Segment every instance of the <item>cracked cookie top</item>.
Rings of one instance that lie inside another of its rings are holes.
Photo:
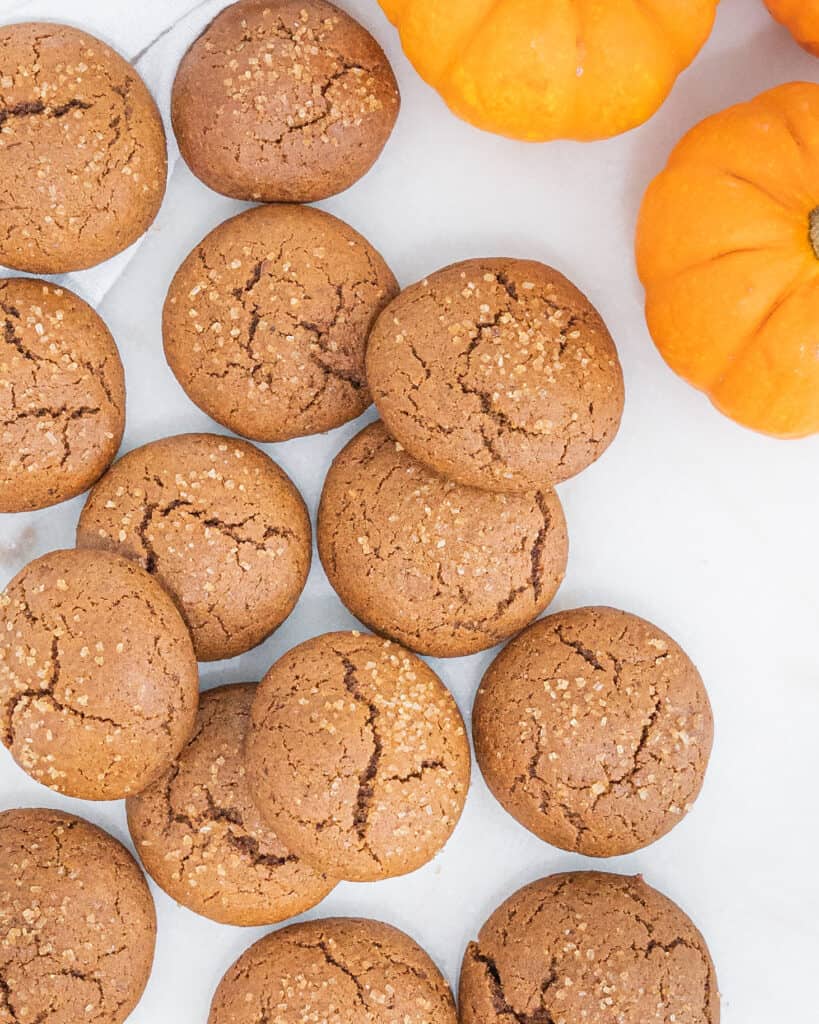
[[[0,1019],[13,1024],[36,1021],[63,1024],[82,1021],[91,1024],[119,1024],[127,1018],[140,999],[152,966],[156,933],[155,908],[143,876],[128,851],[109,834],[81,818],[47,809],[16,809],[0,813]]]
[[[367,376],[373,398],[386,427],[412,455],[445,476],[474,487],[515,493],[537,491],[569,478],[595,461],[613,440],[620,423],[624,399],[623,378],[614,343],[600,315],[581,292],[558,271],[535,261],[490,257],[455,264],[404,290],[382,313],[372,331],[366,357]]]
[[[301,913],[315,905],[333,888],[334,882],[313,870],[289,851],[262,820],[251,797],[244,766],[244,744],[256,684],[234,684],[203,692],[193,737],[172,766],[147,789],[127,801],[128,826],[136,849],[150,875],[173,899],[192,910],[221,923],[246,926],[272,924]]]
[[[0,262],[16,269],[37,273],[58,273],[89,268],[125,249],[148,229],[157,213],[165,191],[167,168],[165,134],[157,107],[135,69],[99,39],[68,26],[43,23],[19,23],[0,27],[0,178],[3,184],[3,201],[0,205]]]
[[[101,318],[72,292],[43,281],[21,278],[0,280],[0,458],[0,512],[20,512],[46,507],[76,496],[93,484],[114,458],[123,434],[125,415],[124,371],[113,339]]]
[[[371,1024],[456,1024],[456,1013],[450,989],[434,962],[408,935],[389,925],[368,919],[332,918],[295,924],[271,933],[250,947],[229,969],[218,986],[212,1002],[208,1024],[253,1024],[269,1020],[281,1024],[302,1024],[306,1021],[319,1021],[323,1024],[349,1024],[354,1021]]]
[[[407,873],[430,861],[445,844],[461,815],[470,779],[470,752],[463,722],[454,699],[436,674],[420,659],[398,646],[374,636],[343,632],[326,634],[302,643],[277,661],[261,682],[254,702],[246,756],[254,797],[263,816],[290,849],[333,877],[363,882]]]
[[[328,578],[346,606],[368,626],[422,653],[443,657],[465,655],[488,648],[521,629],[548,606],[563,579],[568,551],[566,525],[559,499],[553,490],[521,495],[494,493],[453,483],[428,469],[388,436],[382,423],[375,422],[352,439],[335,460],[325,481],[318,516],[318,549]]]
[[[382,258],[363,237],[338,218],[309,207],[283,205],[250,209],[218,226],[186,258],[171,283],[163,313],[164,348],[168,363],[189,397],[211,417],[235,432],[260,441],[279,441],[332,429],[360,415],[371,402],[364,371],[364,355],[369,331],[378,313],[398,291],[396,280]]]
[[[191,47],[180,64],[172,92],[172,119],[180,150],[194,174],[216,191],[238,199],[274,202],[310,202],[336,194],[356,182],[373,165],[392,131],[400,105],[398,86],[387,58],[374,38],[354,19],[326,0],[239,0],[220,13]]]
[[[266,454],[247,442],[211,434],[184,434],[158,440],[133,451],[118,460],[93,489],[80,516],[77,532],[77,546],[114,551],[135,561],[156,578],[175,599],[189,627],[199,661],[226,659],[248,650],[265,640],[293,610],[306,581],[311,559],[311,526],[304,502],[289,478]]]
[[[488,786],[510,814],[539,837],[556,846],[591,856],[612,856],[632,852],[662,837],[683,818],[700,792],[712,747],[713,723],[709,699],[699,673],[684,651],[660,629],[635,615],[605,607],[592,607],[557,613],[535,623],[508,644],[485,673],[473,707],[473,734],[478,762]]]
[[[0,594],[0,737],[18,763],[32,778],[66,795],[97,800],[119,799],[144,788],[172,762],[192,733],[198,700],[198,673],[190,636],[173,602],[156,581],[131,562],[108,553],[73,549],[51,552],[29,563]]]
[[[714,965],[702,936],[681,908],[638,878],[591,871],[551,875],[518,890],[493,913],[465,953],[459,986],[459,1017],[462,1024],[642,1024],[652,1020],[679,1024],[719,1024],[719,997]]]

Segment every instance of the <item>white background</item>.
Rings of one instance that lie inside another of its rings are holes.
[[[455,985],[463,948],[495,905],[524,882],[559,869],[600,866],[644,876],[688,911],[706,935],[717,965],[726,1024],[764,1024],[815,1020],[819,930],[817,779],[819,775],[819,439],[779,443],[736,428],[664,366],[646,333],[631,249],[639,197],[679,136],[703,116],[789,78],[819,79],[819,62],[802,53],[755,0],[722,0],[714,35],[660,112],[644,128],[604,143],[527,146],[485,135],[457,121],[412,71],[375,0],[342,0],[384,44],[400,79],[404,106],[394,135],[372,173],[343,195],[320,205],[352,223],[380,249],[404,285],[453,260],[482,255],[523,255],[554,264],[585,289],[604,315],[618,344],[626,375],[627,401],[623,429],[599,464],[560,488],[570,528],[571,555],[567,579],[552,609],[607,602],[649,617],[679,640],[701,668],[715,709],[716,743],[705,788],[693,812],[671,835],[639,854],[602,864],[556,851],[523,831],[490,797],[476,769],[464,817],[448,847],[433,863],[405,878],[370,885],[342,884],[310,915],[355,914],[379,917],[404,928],[423,944]],[[185,398],[166,366],[161,350],[160,315],[165,289],[178,263],[207,230],[241,207],[205,189],[180,163],[172,178],[164,211],[126,273],[100,307],[122,350],[127,375],[128,415],[125,450],[168,433],[217,428]],[[266,929],[241,930],[210,923],[177,906],[154,887],[160,920],[155,971],[132,1024],[204,1023],[213,989],[231,961]],[[302,600],[288,622],[263,646],[231,662],[202,666],[203,685],[258,678],[284,650],[317,632],[355,625],[326,582],[317,558]],[[70,546],[82,499],[36,514],[0,517],[0,585],[32,557],[54,547]],[[64,800],[26,778],[3,750],[0,754],[0,807],[49,804],[85,815],[128,842],[123,805]],[[265,447],[294,478],[314,512],[330,459],[361,422],[324,436]],[[489,653],[467,659],[434,663],[467,715]],[[82,24],[82,9],[119,7],[133,19],[132,0],[53,1],[50,15]]]

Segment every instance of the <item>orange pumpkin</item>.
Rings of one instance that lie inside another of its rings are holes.
[[[681,71],[690,64],[710,33],[719,0],[380,0],[381,5],[400,32],[403,48],[420,75],[437,89],[455,114],[483,129],[524,140],[541,141],[562,138],[590,140],[613,136],[643,123],[660,107]]]
[[[649,186],[639,217],[636,246],[638,271],[645,288],[648,326],[661,354],[675,371],[708,395],[719,410],[743,425],[774,436],[792,438],[819,432],[819,84],[788,83],[706,119],[686,135],[673,151],[665,169]]]
[[[798,43],[814,55],[819,56],[819,0],[764,0],[774,18],[787,27]]]

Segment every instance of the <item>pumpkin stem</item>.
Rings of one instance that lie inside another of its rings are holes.
[[[815,256],[819,261],[819,206],[813,209],[809,215],[809,237]]]

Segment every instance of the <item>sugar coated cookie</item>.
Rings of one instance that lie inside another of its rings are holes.
[[[68,290],[43,281],[19,278],[0,279],[0,472],[0,512],[22,512],[47,507],[78,495],[95,482],[114,458],[125,428],[125,381],[118,350],[104,322],[92,308]]]
[[[128,851],[109,834],[81,818],[49,809],[17,809],[0,812],[0,1020],[14,1024],[76,1024],[121,1024],[136,1006],[148,981],[154,954],[156,923],[153,902],[143,876]]]
[[[50,274],[89,268],[124,250],[148,229],[159,209],[165,191],[167,172],[166,142],[161,118],[155,103],[136,70],[101,40],[67,25],[30,22],[0,26],[0,179],[3,191],[0,206],[0,263],[18,270]]]
[[[323,1024],[350,1024],[358,1021],[378,1024],[456,1024],[456,1012],[449,987],[430,957],[408,936],[394,927],[372,920],[337,918],[298,923],[274,932],[250,947],[225,974],[214,996],[207,1024],[256,1024],[275,1012],[275,1024],[302,1024],[306,1021],[319,1021]]]
[[[318,550],[328,578],[346,606],[367,626],[421,653],[442,657],[470,654],[490,647],[521,629],[549,605],[563,578],[568,552],[566,524],[559,499],[552,489],[525,495],[493,493],[448,481],[410,456],[377,422],[355,436],[336,458],[326,478],[318,515]]]
[[[193,44],[180,64],[172,94],[172,121],[182,154],[195,175],[216,191],[243,200],[311,202],[341,192],[362,177],[378,157],[393,128],[400,104],[397,82],[381,47],[357,21],[326,0],[240,0],[224,9]]]
[[[77,533],[78,546],[113,551],[136,561],[173,595],[190,629],[198,660],[207,661],[232,657],[262,643],[292,611],[305,584],[311,560],[311,526],[304,502],[289,478],[266,454],[247,442],[211,434],[185,434],[154,441],[121,457],[93,489],[80,517]]]
[[[258,687],[247,744],[247,760],[252,792],[263,815],[288,847],[318,868],[338,878],[364,881],[404,874],[429,861],[445,845],[461,814],[470,782],[470,753],[464,725],[455,701],[440,679],[422,660],[389,641],[356,633],[329,633],[301,644],[277,660]]]
[[[279,205],[253,208],[219,225],[186,258],[171,283],[163,313],[164,348],[168,363],[188,396],[211,417],[235,432],[260,441],[279,441],[329,430],[359,416],[371,402],[364,371],[364,357],[369,331],[378,313],[398,291],[396,280],[378,252],[360,235],[339,219],[310,207]]]
[[[601,455],[617,433],[624,403],[623,378],[615,346],[603,320],[585,296],[559,272],[533,260],[492,258],[471,260],[445,268],[403,291],[381,314],[372,332],[365,365],[373,398],[388,431],[415,457],[440,473],[463,484],[497,491],[526,492],[541,490],[578,473]]]
[[[171,598],[153,578],[132,562],[106,552],[82,550],[52,551],[28,564],[0,594],[0,738],[20,766],[34,779],[66,795],[99,800],[118,799],[142,789],[167,768],[191,736],[198,702],[197,666],[189,633]]]
[[[510,814],[541,838],[557,846],[591,856],[618,856],[646,846],[672,829],[690,809],[702,786],[714,736],[710,702],[698,671],[683,650],[663,631],[635,615],[602,606],[559,612],[533,624],[505,647],[484,675],[473,707],[473,734],[478,761],[488,786]]]
[[[649,1021],[673,1021],[677,1024],[719,1024],[720,1006],[714,966],[702,936],[680,908],[641,879],[595,872],[579,872],[549,876],[520,889],[492,914],[464,956],[459,989],[460,1024],[508,1024],[509,1020],[565,1024],[645,1024]]]

